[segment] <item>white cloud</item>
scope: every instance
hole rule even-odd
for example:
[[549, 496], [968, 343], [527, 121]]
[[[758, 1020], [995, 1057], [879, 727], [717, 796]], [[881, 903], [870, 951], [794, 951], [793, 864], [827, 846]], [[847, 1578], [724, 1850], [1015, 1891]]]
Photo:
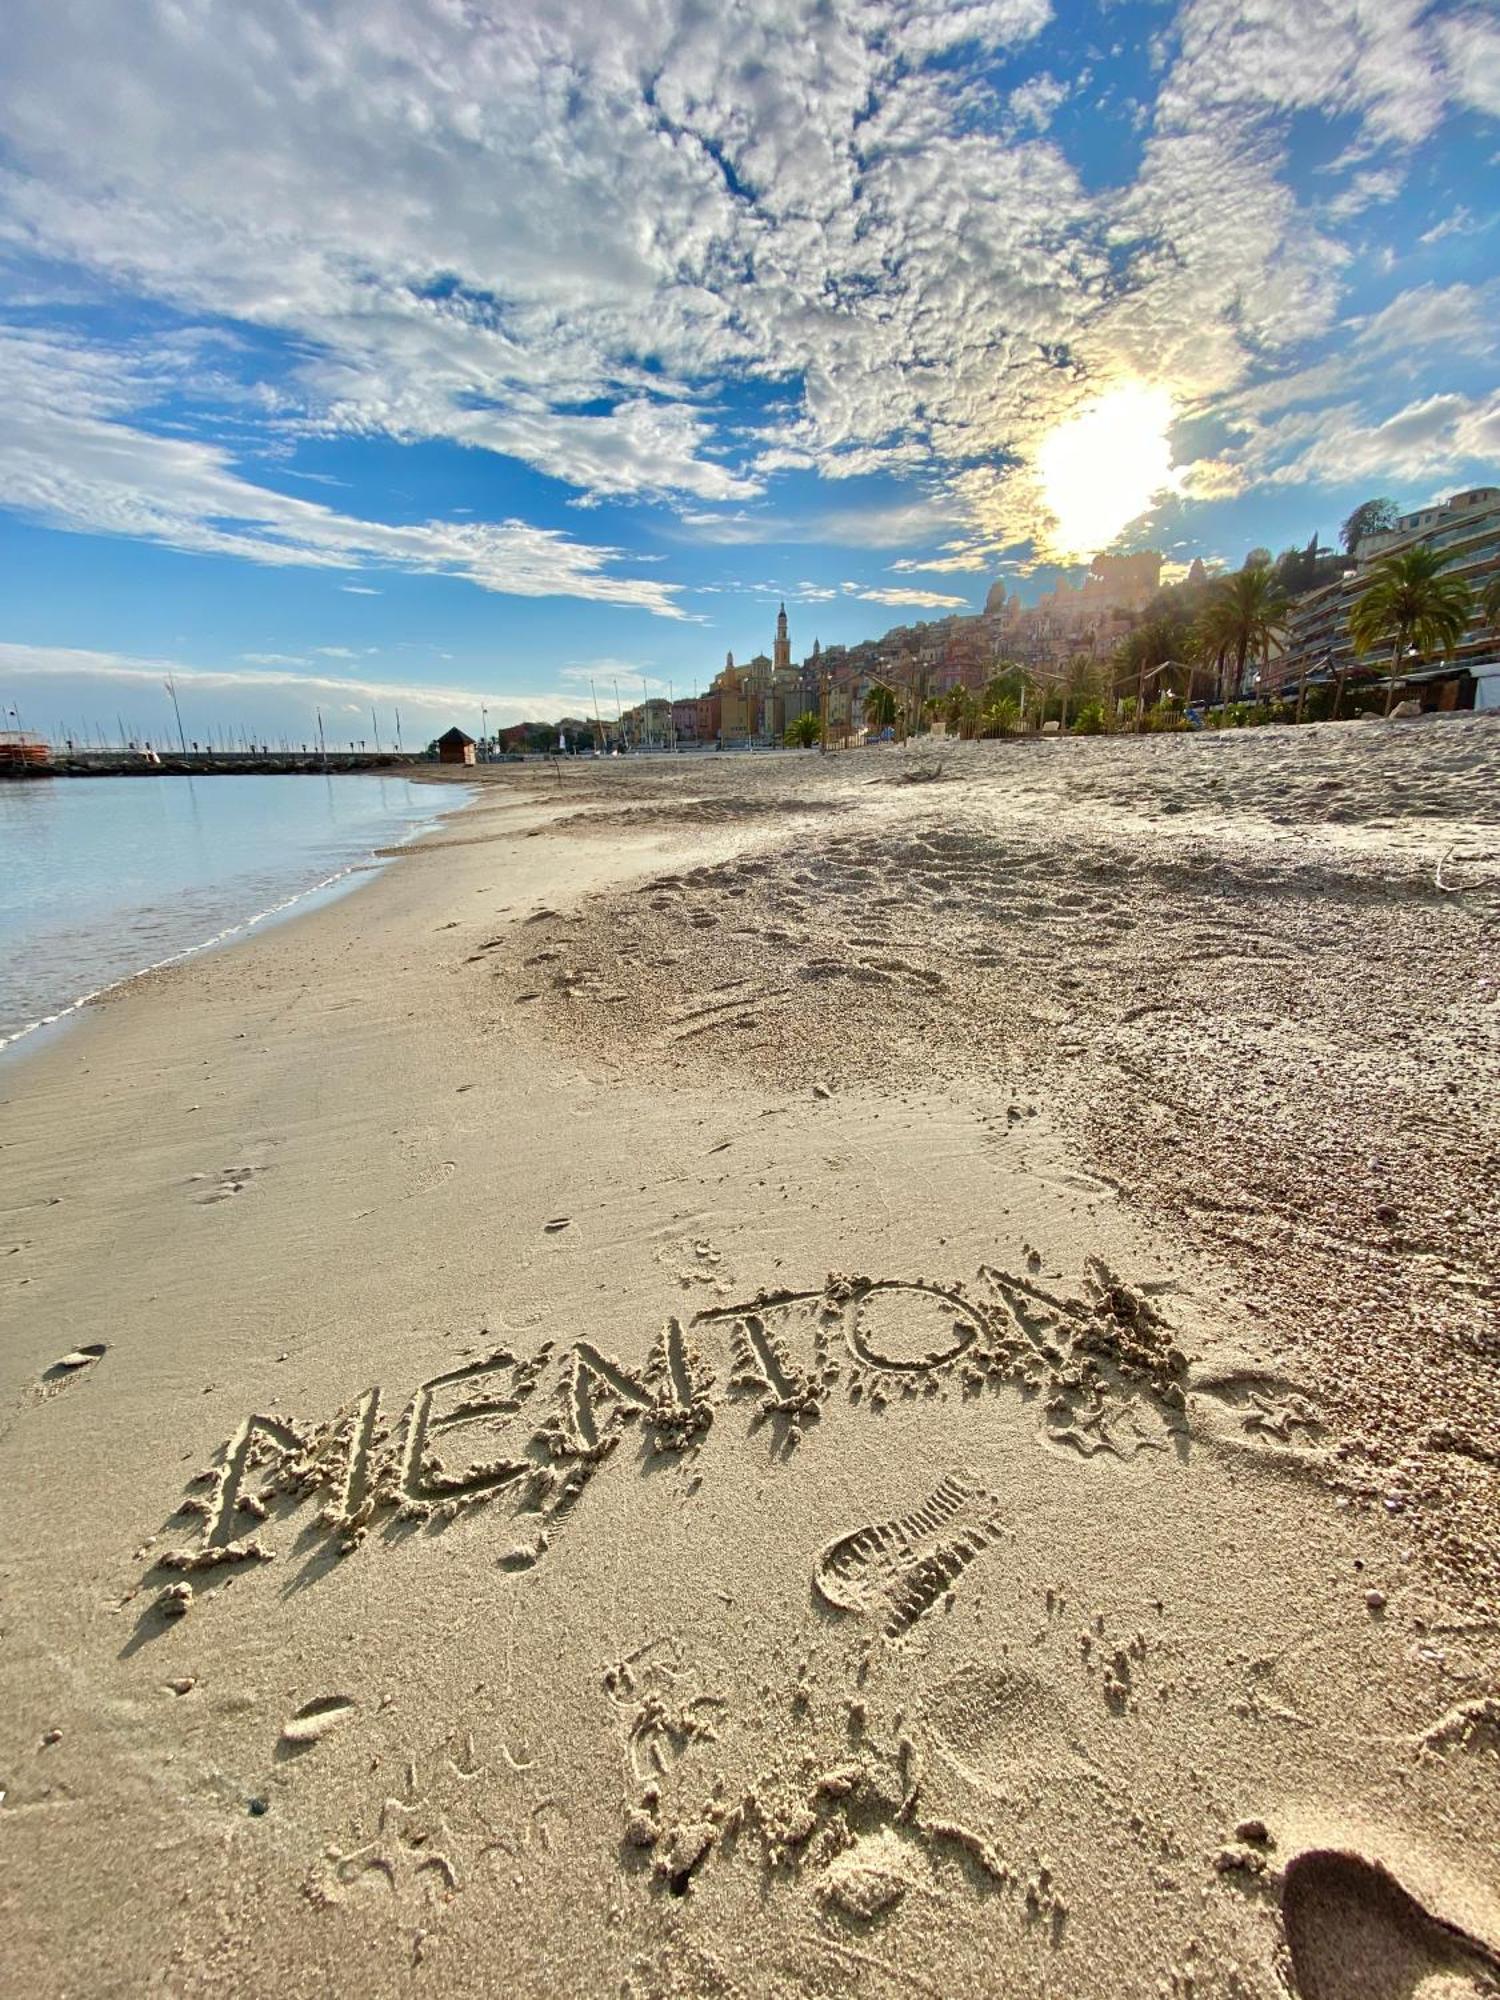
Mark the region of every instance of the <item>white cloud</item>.
[[1458, 475], [1491, 464], [1500, 445], [1500, 395], [1469, 396], [1455, 392], [1439, 392], [1412, 400], [1379, 422], [1369, 422], [1354, 405], [1321, 412], [1313, 424], [1299, 418], [1283, 419], [1268, 441], [1274, 455], [1276, 447], [1300, 447], [1274, 465], [1267, 477], [1274, 484], [1299, 484], [1319, 479], [1342, 485], [1381, 480], [1417, 481]]
[[[1496, 30], [1481, 8], [1431, 0], [1186, 0], [1153, 45], [1157, 79], [1137, 172], [1119, 188], [1083, 180], [1047, 127], [1065, 86], [1048, 74], [997, 86], [970, 53], [1020, 50], [1048, 23], [1048, 0], [745, 1], [727, 12], [684, 0], [615, 0], [603, 34], [594, 0], [495, 10], [430, 0], [194, 1], [11, 0], [0, 89], [0, 244], [255, 335], [231, 356], [197, 351], [155, 364], [284, 445], [310, 433], [444, 440], [521, 459], [589, 499], [666, 496], [697, 511], [741, 508], [702, 532], [748, 542], [753, 503], [781, 472], [932, 474], [977, 548], [1048, 532], [1030, 465], [1044, 436], [1115, 381], [1164, 384], [1188, 413], [1214, 406], [1336, 326], [1347, 250], [1329, 228], [1392, 194], [1409, 152], [1456, 106], [1494, 109]], [[621, 575], [617, 554], [513, 521], [387, 525], [292, 500], [246, 479], [222, 444], [146, 426], [150, 369], [135, 357], [130, 395], [112, 400], [113, 356], [91, 381], [76, 355], [63, 393], [40, 396], [17, 503], [37, 518], [270, 562], [460, 574], [488, 589], [580, 596], [677, 615], [671, 586]], [[1286, 158], [1291, 119], [1354, 120], [1343, 192], [1303, 207]], [[774, 386], [780, 406], [747, 423], [732, 394], [741, 382]], [[284, 364], [242, 386], [270, 333]]]
[[1325, 212], [1333, 220], [1352, 218], [1373, 205], [1393, 201], [1404, 187], [1406, 176], [1400, 168], [1382, 167], [1355, 174], [1347, 188], [1329, 200]]
[[852, 594], [863, 601], [898, 607], [969, 609], [969, 600], [963, 597], [910, 587], [887, 586], [870, 588], [856, 588]]
[[1494, 218], [1478, 219], [1467, 206], [1461, 204], [1421, 234], [1418, 241], [1429, 248], [1449, 237], [1478, 234], [1490, 227]]
[[1228, 497], [1255, 483], [1282, 485], [1322, 480], [1342, 486], [1356, 480], [1437, 477], [1486, 465], [1484, 398], [1451, 393], [1416, 395], [1411, 390], [1432, 379], [1431, 358], [1443, 350], [1474, 363], [1500, 350], [1496, 313], [1500, 284], [1421, 285], [1399, 293], [1379, 311], [1347, 322], [1345, 344], [1336, 354], [1290, 375], [1261, 382], [1226, 402], [1223, 411], [1236, 436], [1232, 456], [1202, 460], [1185, 471], [1184, 491], [1195, 499]]
[[1222, 406], [1223, 414], [1248, 432], [1270, 414], [1300, 405], [1323, 405], [1358, 393], [1374, 398], [1386, 392], [1392, 374], [1423, 369], [1432, 350], [1446, 347], [1474, 360], [1493, 352], [1500, 343], [1495, 320], [1500, 285], [1472, 286], [1461, 282], [1446, 286], [1422, 285], [1397, 294], [1380, 311], [1345, 322], [1345, 341], [1338, 351], [1293, 373], [1272, 375], [1236, 394]]
[[1459, 102], [1489, 117], [1500, 117], [1500, 24], [1492, 15], [1475, 8], [1440, 22], [1436, 28], [1454, 94]]
[[0, 402], [8, 418], [0, 433], [0, 492], [9, 508], [46, 524], [69, 530], [133, 536], [195, 553], [233, 555], [262, 564], [341, 569], [390, 568], [461, 577], [488, 590], [528, 596], [565, 595], [640, 607], [668, 617], [683, 617], [672, 584], [614, 575], [619, 553], [519, 522], [389, 524], [358, 518], [254, 484], [236, 473], [225, 450], [187, 437], [159, 435], [124, 420], [150, 387], [129, 357], [0, 326]]
[[1332, 110], [1361, 119], [1370, 141], [1402, 145], [1419, 142], [1434, 129], [1443, 112], [1449, 84], [1428, 0], [1216, 0], [1189, 0], [1177, 22], [1181, 57], [1161, 96], [1171, 115], [1183, 118], [1224, 107], [1281, 112]]
[[[643, 687], [649, 697], [666, 696], [670, 690], [681, 695], [685, 690], [681, 682], [673, 682], [640, 663], [606, 657], [597, 660], [565, 664], [556, 671], [555, 679], [561, 692], [559, 701], [576, 703], [580, 697], [586, 697], [590, 712], [596, 698], [601, 715], [613, 715], [617, 698], [620, 704], [627, 707], [641, 700]], [[705, 674], [704, 685], [712, 674]]]
[[0, 642], [0, 673], [10, 682], [94, 681], [133, 685], [155, 694], [168, 672], [174, 676], [180, 697], [228, 695], [235, 698], [266, 690], [303, 697], [305, 703], [358, 697], [363, 703], [444, 709], [477, 707], [483, 701], [494, 714], [504, 708], [531, 714], [557, 699], [554, 693], [496, 696], [477, 689], [426, 685], [422, 683], [360, 680], [275, 668], [205, 668], [167, 658], [152, 658], [87, 649], [33, 646], [17, 642]]
[[844, 547], [882, 549], [906, 546], [955, 525], [959, 517], [951, 502], [935, 498], [849, 508], [832, 508], [809, 514], [791, 514], [769, 510], [758, 513], [687, 513], [682, 519], [696, 541], [717, 545], [744, 546], [773, 543], [830, 544]]
[[1480, 287], [1461, 282], [1443, 286], [1427, 284], [1402, 292], [1378, 312], [1357, 323], [1356, 345], [1364, 352], [1388, 357], [1439, 346], [1450, 346], [1475, 355], [1493, 351], [1500, 339], [1496, 329], [1496, 309], [1500, 302], [1500, 283]]
[[960, 541], [945, 544], [940, 552], [930, 556], [900, 559], [889, 566], [894, 573], [920, 573], [953, 574], [991, 571], [1002, 551], [998, 544], [991, 542], [968, 543]]
[[1045, 130], [1059, 107], [1069, 96], [1069, 86], [1044, 71], [1011, 92], [1008, 101], [1010, 111], [1018, 123], [1031, 126], [1037, 130]]

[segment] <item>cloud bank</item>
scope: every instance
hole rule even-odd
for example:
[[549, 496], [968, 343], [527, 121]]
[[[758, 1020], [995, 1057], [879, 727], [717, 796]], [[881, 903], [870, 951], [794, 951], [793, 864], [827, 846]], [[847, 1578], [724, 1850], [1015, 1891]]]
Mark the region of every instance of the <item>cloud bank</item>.
[[[487, 590], [576, 596], [680, 616], [671, 581], [628, 575], [619, 551], [515, 519], [387, 524], [276, 492], [191, 421], [195, 396], [263, 442], [318, 435], [443, 442], [525, 463], [591, 503], [624, 498], [702, 511], [755, 503], [785, 471], [922, 478], [963, 528], [932, 567], [965, 568], [1055, 527], [1035, 466], [1044, 437], [1120, 383], [1165, 384], [1180, 418], [1231, 407], [1337, 324], [1351, 228], [1400, 192], [1412, 154], [1451, 117], [1499, 110], [1500, 34], [1486, 9], [1443, 0], [1190, 0], [1155, 19], [1152, 101], [1090, 107], [1122, 162], [1114, 180], [1084, 173], [1069, 146], [1070, 87], [1034, 56], [1054, 22], [1048, 0], [859, 0], [615, 1], [603, 35], [597, 5], [455, 6], [447, 0], [193, 0], [12, 0], [0, 89], [0, 247], [32, 273], [28, 299], [130, 298], [248, 341], [239, 349], [123, 342], [107, 316], [16, 320], [0, 351], [0, 394], [20, 417], [0, 459], [6, 503], [48, 523], [269, 563], [458, 575]], [[1270, 430], [1246, 403], [1221, 455], [1181, 474], [1187, 494], [1316, 476], [1325, 468], [1292, 429]], [[1291, 121], [1313, 115], [1353, 134], [1315, 200], [1300, 195], [1288, 166]], [[1403, 413], [1360, 406], [1348, 420], [1377, 466], [1414, 464]], [[1478, 408], [1426, 428], [1428, 465], [1487, 445], [1490, 418]], [[167, 398], [190, 413], [184, 430], [159, 418]]]

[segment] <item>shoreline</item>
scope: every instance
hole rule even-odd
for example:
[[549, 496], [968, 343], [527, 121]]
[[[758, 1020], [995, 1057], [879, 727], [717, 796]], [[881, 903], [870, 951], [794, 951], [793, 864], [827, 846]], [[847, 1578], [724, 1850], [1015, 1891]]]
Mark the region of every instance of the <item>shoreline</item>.
[[418, 823], [405, 837], [389, 845], [379, 847], [275, 903], [204, 938], [77, 996], [53, 1012], [0, 1036], [0, 1068], [42, 1046], [51, 1033], [64, 1031], [86, 1007], [115, 999], [128, 985], [206, 952], [229, 948], [256, 930], [311, 911], [362, 886], [354, 877], [378, 873], [413, 843], [441, 829], [444, 820], [464, 809], [462, 805], [435, 811], [431, 820]]
[[[1461, 899], [1432, 891], [1429, 848], [1462, 811], [1468, 775], [1431, 773], [1384, 836], [1385, 783], [1356, 762], [1254, 768], [1266, 812], [1318, 797], [1351, 819], [1237, 841], [1236, 759], [1070, 758], [1071, 817], [1037, 791], [1038, 760], [979, 754], [934, 785], [902, 785], [900, 753], [826, 771], [803, 765], [514, 774], [492, 782], [355, 890], [129, 985], [0, 1079], [0, 1274], [13, 1331], [0, 1354], [0, 1460], [13, 1522], [0, 1556], [12, 1641], [0, 1656], [0, 1850], [16, 1980], [34, 1991], [577, 1993], [843, 1995], [869, 1976], [979, 2000], [1003, 1958], [1009, 1991], [1145, 2000], [1185, 1967], [1234, 1965], [1246, 2000], [1281, 1992], [1283, 1871], [1331, 1848], [1378, 1862], [1431, 1912], [1409, 1935], [1443, 1969], [1437, 1921], [1500, 1947], [1487, 1688], [1497, 1666], [1487, 1612], [1435, 1567], [1407, 1505], [1344, 1505], [1347, 1431], [1285, 1305], [1269, 1314], [1226, 1243], [1142, 1192], [1161, 1137], [1138, 1113], [1117, 1130], [1117, 1061], [1145, 1049], [1184, 1117], [1199, 1044], [1122, 1018], [1172, 991], [1184, 1031], [1209, 1037], [1225, 1089], [1204, 1111], [1224, 1126], [1249, 1087], [1223, 1022], [1284, 1006], [1277, 978], [1305, 981], [1304, 1006], [1374, 936], [1458, 965], [1487, 876], [1466, 860]], [[1369, 1911], [1309, 1860], [1317, 1921], [1349, 1952]], [[1411, 1058], [1438, 1091], [1450, 1058], [1423, 1026]], [[1275, 966], [1326, 905], [1311, 971]], [[1317, 1104], [1288, 1086], [1288, 1115], [1312, 1144]], [[1213, 985], [1181, 985], [1209, 950]], [[1477, 814], [1465, 855], [1495, 843]]]

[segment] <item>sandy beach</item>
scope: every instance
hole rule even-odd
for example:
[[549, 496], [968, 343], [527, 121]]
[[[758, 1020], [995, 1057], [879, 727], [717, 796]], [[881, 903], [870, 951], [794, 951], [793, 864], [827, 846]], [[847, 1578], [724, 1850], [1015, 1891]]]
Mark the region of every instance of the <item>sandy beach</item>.
[[24, 1994], [885, 1995], [1479, 2000], [1500, 1983], [1500, 725], [1479, 717], [1215, 734], [483, 768], [476, 800], [341, 901], [123, 988], [0, 1078], [0, 1903], [5, 1987]]

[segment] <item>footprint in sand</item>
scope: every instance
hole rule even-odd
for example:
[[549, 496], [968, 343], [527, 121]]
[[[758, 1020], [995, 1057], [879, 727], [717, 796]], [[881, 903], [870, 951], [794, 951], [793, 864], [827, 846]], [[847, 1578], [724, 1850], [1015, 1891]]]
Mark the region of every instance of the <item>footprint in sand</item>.
[[1303, 1386], [1266, 1372], [1232, 1367], [1212, 1370], [1195, 1370], [1189, 1380], [1192, 1428], [1202, 1440], [1250, 1457], [1271, 1457], [1315, 1471], [1323, 1462], [1326, 1427], [1319, 1410]]
[[1001, 1532], [995, 1501], [963, 1473], [950, 1473], [912, 1510], [884, 1521], [862, 1526], [828, 1544], [820, 1554], [813, 1577], [817, 1594], [837, 1610], [879, 1613], [885, 1638], [897, 1639], [946, 1593], [962, 1571]]
[[242, 1193], [259, 1169], [252, 1165], [229, 1166], [222, 1170], [219, 1182], [214, 1187], [194, 1197], [199, 1205], [211, 1205], [230, 1200]]
[[1282, 1916], [1301, 2000], [1491, 2000], [1500, 1993], [1500, 1958], [1477, 1940], [1429, 1912], [1383, 1868], [1354, 1854], [1314, 1849], [1297, 1856], [1286, 1869]]
[[37, 1386], [39, 1395], [46, 1397], [59, 1393], [84, 1375], [91, 1371], [108, 1350], [105, 1343], [83, 1345], [61, 1356], [44, 1371]]
[[[961, 1811], [965, 1821], [977, 1809], [981, 1826], [999, 1806], [1009, 1820], [1035, 1811], [1042, 1802], [1098, 1783], [1103, 1774], [1088, 1747], [1104, 1724], [1096, 1699], [1085, 1698], [1070, 1677], [1049, 1676], [1019, 1664], [970, 1660], [959, 1667], [919, 1700], [920, 1738], [932, 1755], [926, 1782], [928, 1810]], [[997, 1872], [981, 1847], [969, 1846], [970, 1855], [991, 1875]]]

